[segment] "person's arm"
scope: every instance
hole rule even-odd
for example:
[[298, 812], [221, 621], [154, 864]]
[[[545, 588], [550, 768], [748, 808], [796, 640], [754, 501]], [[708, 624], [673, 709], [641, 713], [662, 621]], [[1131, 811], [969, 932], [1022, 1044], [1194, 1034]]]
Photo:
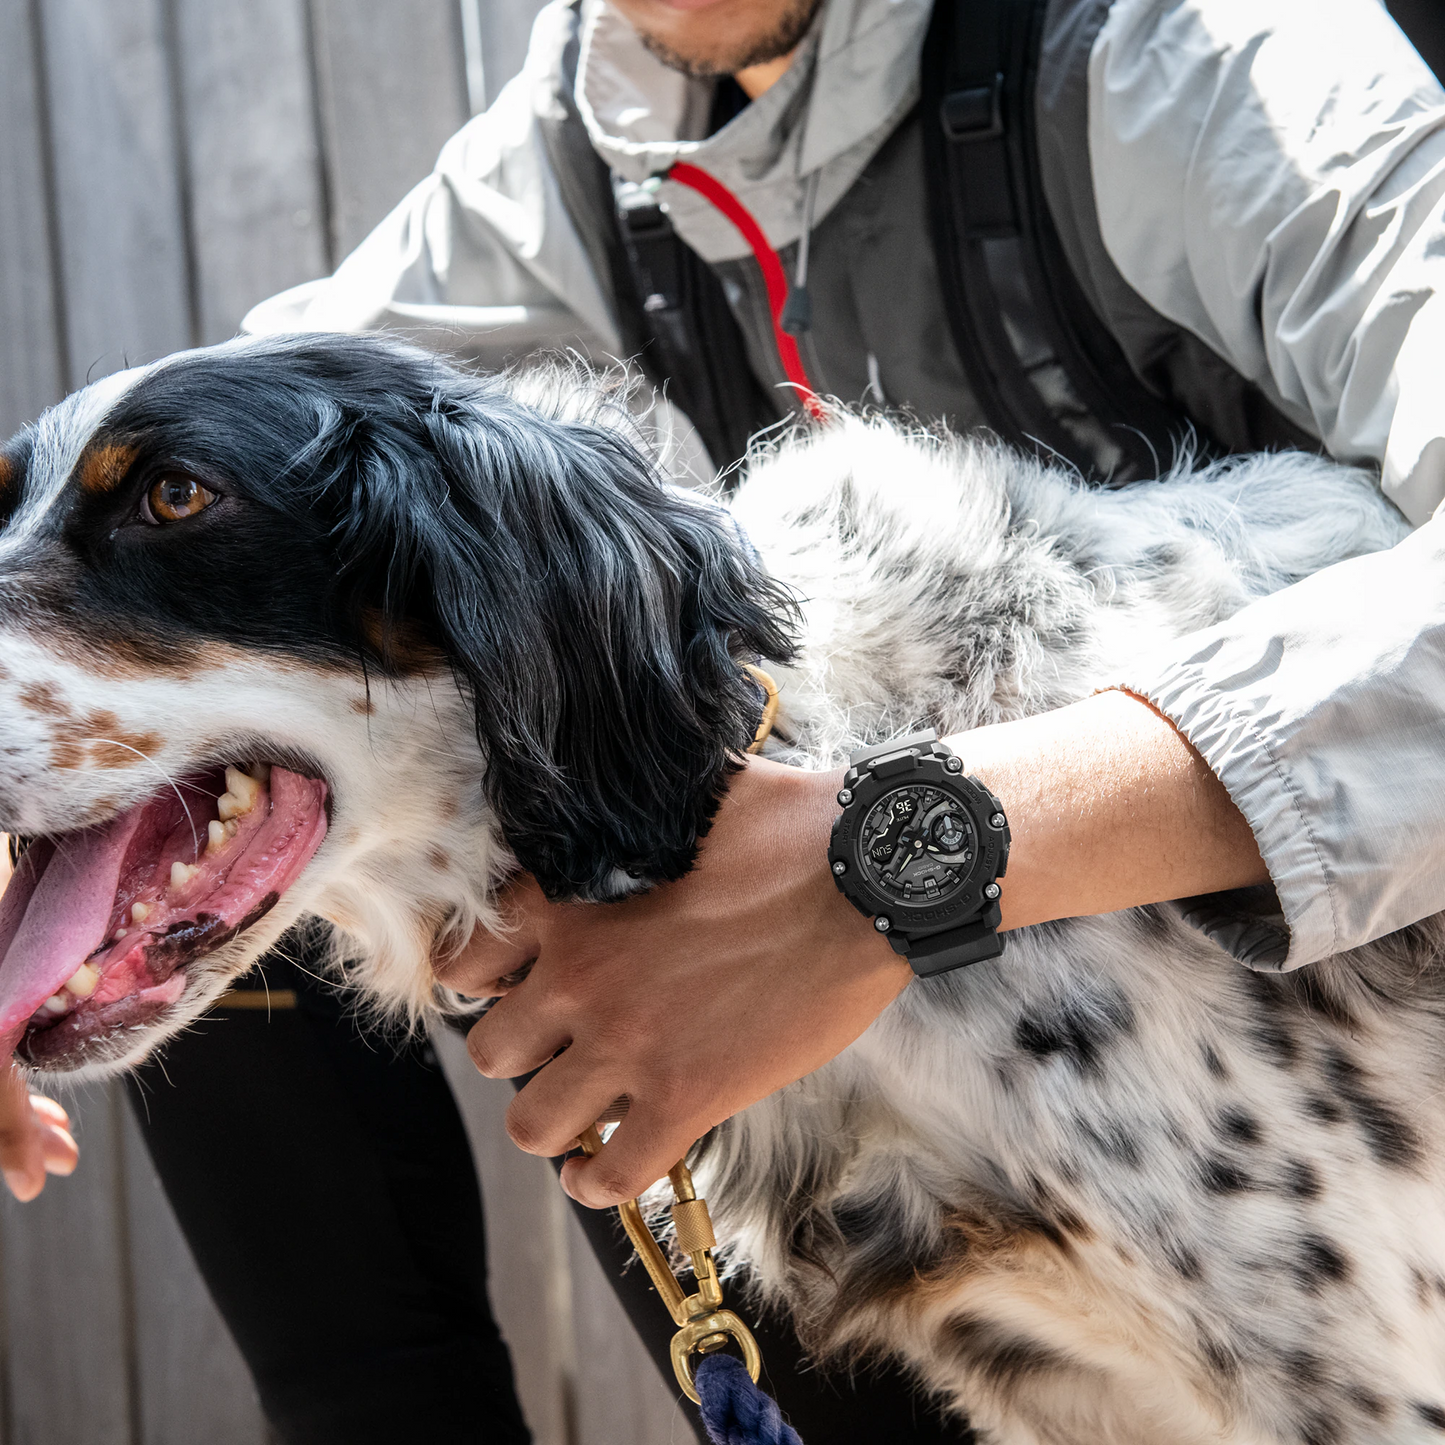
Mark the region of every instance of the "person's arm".
[[[951, 738], [967, 767], [1003, 799], [1015, 840], [1001, 898], [1005, 928], [1183, 898], [1194, 920], [1245, 962], [1271, 969], [1294, 967], [1378, 937], [1445, 908], [1441, 823], [1445, 816], [1445, 518], [1420, 529], [1395, 548], [1340, 564], [1261, 601], [1117, 679], [1164, 711], [1125, 691], [1106, 692], [1052, 713]], [[551, 905], [525, 882], [508, 899], [517, 929], [501, 940], [480, 934], [444, 974], [446, 983], [478, 995], [534, 957], [533, 971], [473, 1028], [471, 1052], [482, 1073], [509, 1077], [546, 1065], [513, 1103], [508, 1126], [523, 1149], [554, 1155], [620, 1094], [633, 1101], [625, 1121], [595, 1160], [568, 1162], [563, 1182], [584, 1203], [603, 1206], [652, 1183], [703, 1130], [826, 1062], [854, 1040], [912, 978], [908, 967], [834, 889], [824, 858], [841, 774], [806, 773], [754, 760], [733, 782], [691, 875], [618, 905]], [[1279, 896], [1276, 926], [1234, 906], [1230, 892], [1270, 880]], [[1182, 717], [1198, 751], [1163, 714]]]
[[[529, 879], [513, 886], [505, 905], [516, 927], [504, 939], [481, 933], [441, 973], [446, 984], [475, 995], [494, 993], [498, 979], [536, 958], [527, 980], [501, 998], [470, 1033], [473, 1062], [488, 1076], [510, 1077], [547, 1065], [514, 1099], [507, 1121], [513, 1139], [528, 1152], [557, 1155], [619, 1095], [631, 1099], [626, 1118], [596, 1159], [569, 1161], [562, 1179], [574, 1198], [600, 1208], [654, 1183], [707, 1128], [826, 1062], [854, 1040], [913, 977], [910, 967], [836, 891], [825, 858], [842, 773], [810, 773], [755, 759], [734, 779], [691, 875], [633, 899], [610, 905], [549, 904]], [[1004, 928], [1259, 883], [1267, 876], [1249, 829], [1214, 776], [1173, 727], [1147, 704], [1123, 692], [1109, 692], [1041, 717], [984, 728], [950, 740], [970, 770], [1007, 802], [1014, 840], [1002, 901]]]

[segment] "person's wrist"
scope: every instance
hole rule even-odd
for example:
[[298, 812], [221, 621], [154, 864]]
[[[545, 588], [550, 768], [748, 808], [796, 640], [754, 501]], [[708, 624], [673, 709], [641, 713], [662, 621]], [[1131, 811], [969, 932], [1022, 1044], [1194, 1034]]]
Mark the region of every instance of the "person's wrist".
[[827, 947], [841, 977], [845, 975], [899, 990], [913, 977], [911, 967], [840, 892], [833, 877], [827, 855], [833, 824], [841, 810], [837, 798], [847, 768], [818, 772], [768, 764], [754, 773], [770, 794], [770, 811], [776, 819], [787, 818], [788, 839], [775, 842], [780, 852], [793, 859], [799, 881], [806, 892], [806, 906], [814, 919], [820, 946]]
[[1002, 931], [1056, 919], [1090, 915], [1258, 883], [1268, 878], [1251, 831], [1217, 778], [1174, 725], [1145, 700], [1116, 689], [1053, 711], [986, 727], [945, 740], [964, 760], [965, 768], [998, 796], [1009, 818], [1012, 841], [1008, 872], [1001, 885]]

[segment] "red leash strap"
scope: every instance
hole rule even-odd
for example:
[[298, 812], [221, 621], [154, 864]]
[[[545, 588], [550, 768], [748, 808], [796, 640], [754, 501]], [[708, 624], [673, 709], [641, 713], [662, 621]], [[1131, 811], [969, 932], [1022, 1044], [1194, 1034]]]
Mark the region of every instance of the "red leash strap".
[[814, 419], [821, 420], [827, 413], [808, 377], [794, 337], [782, 329], [781, 316], [788, 294], [788, 283], [780, 258], [754, 217], [730, 190], [709, 173], [689, 163], [675, 162], [665, 177], [695, 191], [723, 214], [737, 229], [747, 243], [759, 264], [767, 290], [776, 344], [786, 376], [797, 389], [805, 407]]

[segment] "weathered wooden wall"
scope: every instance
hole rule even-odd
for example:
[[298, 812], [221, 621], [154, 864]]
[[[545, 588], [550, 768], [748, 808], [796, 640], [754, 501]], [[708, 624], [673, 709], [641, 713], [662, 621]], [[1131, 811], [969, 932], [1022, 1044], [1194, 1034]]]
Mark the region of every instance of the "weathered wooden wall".
[[[283, 288], [328, 271], [431, 165], [439, 146], [520, 64], [535, 0], [0, 0], [0, 437], [85, 380], [186, 346], [228, 338], [249, 306]], [[0, 1201], [0, 1438], [12, 1445], [263, 1445], [270, 1439], [242, 1362], [201, 1284], [120, 1094], [102, 1087], [74, 1099], [83, 1165], [28, 1207]], [[680, 1445], [694, 1437], [627, 1326], [568, 1215], [549, 1166], [512, 1150], [500, 1126], [510, 1089], [478, 1079], [455, 1038], [440, 1043], [469, 1125], [487, 1203], [495, 1307], [515, 1355], [524, 1407], [540, 1445]]]

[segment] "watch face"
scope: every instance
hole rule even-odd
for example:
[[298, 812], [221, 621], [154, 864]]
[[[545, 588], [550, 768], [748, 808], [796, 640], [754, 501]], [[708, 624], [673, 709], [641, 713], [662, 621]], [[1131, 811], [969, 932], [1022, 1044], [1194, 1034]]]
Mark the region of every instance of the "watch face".
[[978, 845], [973, 819], [960, 800], [938, 788], [925, 785], [909, 785], [893, 789], [878, 799], [865, 815], [859, 835], [859, 866], [870, 883], [885, 896], [906, 904], [935, 904], [955, 896], [965, 885], [976, 865]]

